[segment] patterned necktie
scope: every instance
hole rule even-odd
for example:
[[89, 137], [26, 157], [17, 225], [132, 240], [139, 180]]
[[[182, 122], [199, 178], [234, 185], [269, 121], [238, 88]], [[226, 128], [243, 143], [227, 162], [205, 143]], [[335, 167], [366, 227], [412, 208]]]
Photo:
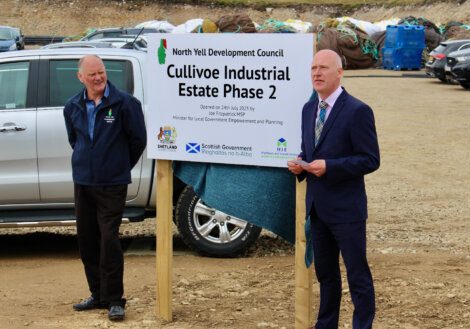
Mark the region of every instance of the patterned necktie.
[[315, 147], [316, 147], [320, 138], [323, 127], [325, 122], [326, 112], [328, 105], [323, 99], [320, 103], [320, 112], [315, 125]]

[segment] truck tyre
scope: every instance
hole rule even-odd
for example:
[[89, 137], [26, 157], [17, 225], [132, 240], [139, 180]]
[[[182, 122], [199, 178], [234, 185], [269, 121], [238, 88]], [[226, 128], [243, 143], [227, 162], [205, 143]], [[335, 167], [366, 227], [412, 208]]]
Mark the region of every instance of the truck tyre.
[[206, 206], [199, 197], [195, 193], [191, 187], [187, 185], [182, 192], [177, 202], [175, 212], [175, 220], [180, 234], [184, 242], [193, 250], [203, 255], [213, 257], [234, 257], [241, 254], [256, 241], [260, 234], [261, 228], [235, 217], [233, 217], [216, 209]]
[[469, 88], [470, 90], [470, 82], [462, 81], [459, 82], [460, 84], [463, 88], [468, 90]]

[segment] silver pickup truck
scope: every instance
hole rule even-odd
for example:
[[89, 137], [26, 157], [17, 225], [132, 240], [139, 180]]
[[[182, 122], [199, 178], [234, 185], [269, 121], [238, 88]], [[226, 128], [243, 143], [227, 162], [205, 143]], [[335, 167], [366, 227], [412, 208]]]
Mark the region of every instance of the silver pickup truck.
[[[145, 113], [148, 109], [144, 89], [146, 69], [146, 52], [124, 49], [99, 49], [72, 48], [66, 49], [34, 50], [0, 53], [0, 227], [56, 225], [74, 224], [73, 189], [71, 170], [71, 149], [68, 143], [63, 116], [63, 107], [69, 97], [77, 93], [82, 87], [76, 77], [78, 59], [86, 54], [97, 54], [102, 58], [107, 68], [108, 78], [119, 88], [132, 94], [142, 102]], [[227, 215], [215, 209], [207, 207], [192, 190], [175, 177], [174, 195], [175, 221], [181, 236], [188, 246], [202, 254], [218, 257], [234, 256], [240, 254], [256, 240], [260, 233], [260, 228], [242, 220], [226, 222]], [[147, 158], [146, 152], [132, 171], [132, 184], [128, 185], [127, 206], [124, 216], [129, 221], [138, 221], [155, 216], [155, 196], [154, 175], [156, 161]]]

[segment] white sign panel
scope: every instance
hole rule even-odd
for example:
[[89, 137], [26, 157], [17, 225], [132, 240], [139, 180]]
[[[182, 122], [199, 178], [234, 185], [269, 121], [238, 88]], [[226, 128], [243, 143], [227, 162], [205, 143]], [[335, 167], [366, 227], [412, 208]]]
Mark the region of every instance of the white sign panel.
[[309, 34], [150, 34], [148, 53], [149, 67], [146, 92], [148, 103], [148, 157], [160, 159], [264, 166], [285, 167], [286, 161], [295, 157], [300, 151], [301, 108], [312, 94], [310, 67], [313, 56], [313, 36]]

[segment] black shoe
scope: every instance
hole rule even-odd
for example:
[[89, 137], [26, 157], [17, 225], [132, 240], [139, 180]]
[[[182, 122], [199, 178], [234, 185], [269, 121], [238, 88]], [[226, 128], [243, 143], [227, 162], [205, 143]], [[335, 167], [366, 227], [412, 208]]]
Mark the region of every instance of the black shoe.
[[90, 296], [81, 302], [73, 305], [73, 309], [77, 311], [81, 311], [90, 310], [94, 309], [103, 308], [99, 300], [98, 300], [92, 296]]
[[115, 306], [111, 306], [109, 310], [108, 315], [109, 320], [114, 321], [120, 321], [124, 320], [125, 314], [124, 308], [122, 306], [116, 305]]

